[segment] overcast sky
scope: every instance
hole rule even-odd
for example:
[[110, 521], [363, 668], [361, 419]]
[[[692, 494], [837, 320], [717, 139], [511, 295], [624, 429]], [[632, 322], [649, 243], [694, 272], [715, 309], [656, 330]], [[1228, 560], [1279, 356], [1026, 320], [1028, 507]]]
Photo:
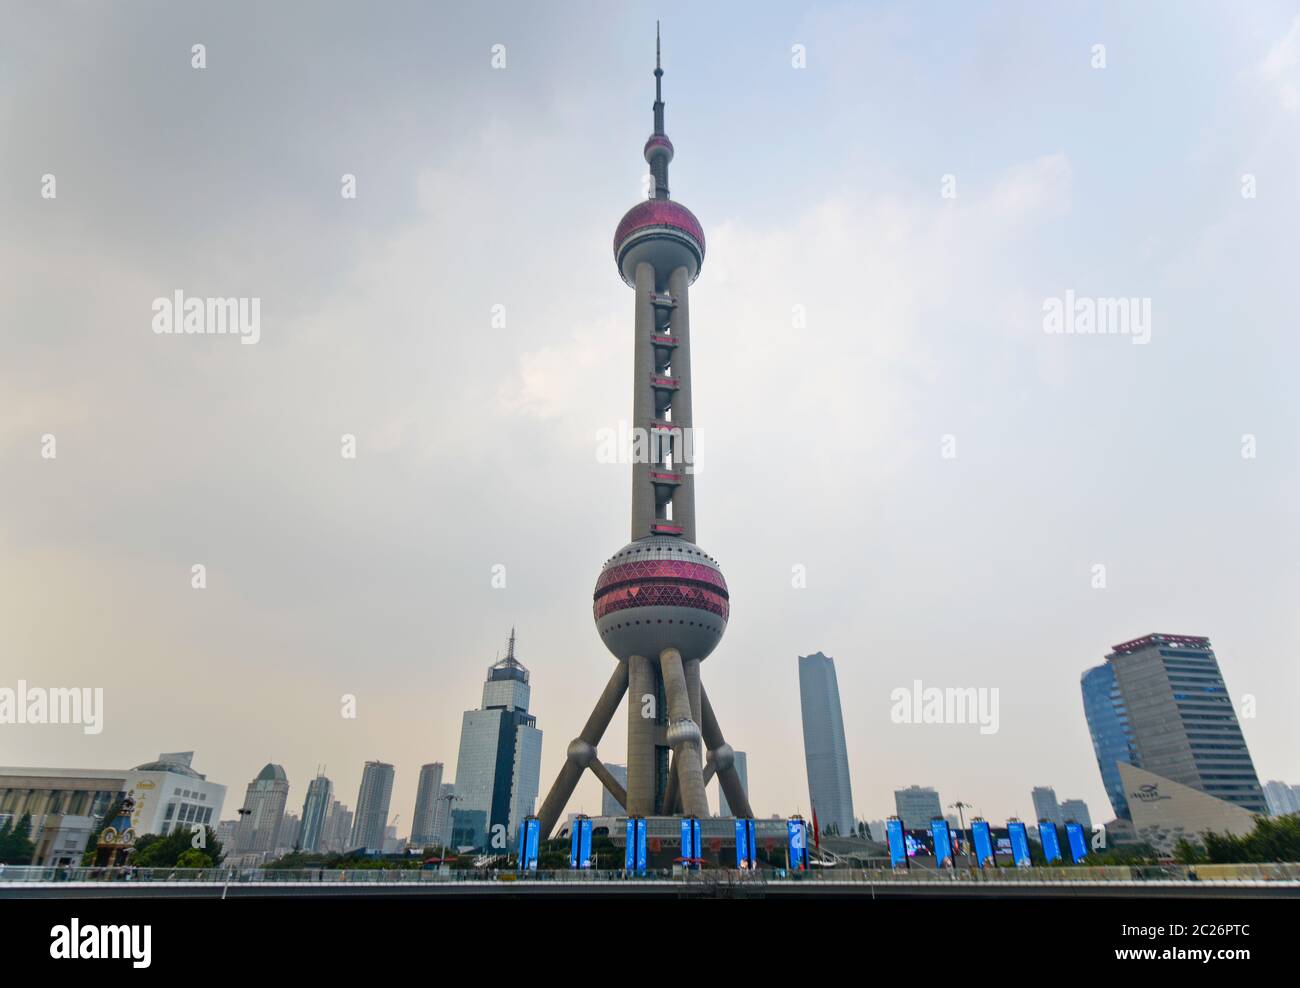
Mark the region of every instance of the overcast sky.
[[[1296, 365], [1300, 24], [1294, 4], [943, 4], [433, 4], [414, 3], [8, 4], [0, 20], [0, 685], [104, 687], [105, 728], [0, 725], [0, 764], [118, 768], [194, 748], [196, 769], [228, 787], [225, 818], [266, 761], [286, 767], [294, 813], [318, 764], [352, 806], [365, 759], [394, 762], [399, 833], [408, 834], [420, 764], [440, 759], [453, 775], [461, 720], [514, 624], [543, 733], [542, 796], [612, 668], [591, 621], [591, 591], [601, 563], [628, 540], [629, 468], [597, 461], [597, 430], [616, 427], [631, 407], [632, 296], [610, 258], [615, 223], [643, 194], [642, 146], [651, 126], [654, 19], [662, 18], [673, 191], [704, 223], [709, 252], [692, 296], [699, 543], [720, 561], [733, 594], [730, 628], [702, 672], [729, 742], [745, 751], [756, 812], [808, 812], [795, 656], [821, 650], [837, 663], [857, 816], [887, 816], [895, 787], [928, 784], [996, 819], [1031, 815], [1031, 785], [1088, 800], [1095, 821], [1110, 818], [1083, 716], [1078, 676], [1117, 643], [1154, 631], [1210, 635], [1235, 701], [1256, 697], [1256, 716], [1241, 722], [1261, 778], [1300, 783]], [[260, 341], [153, 333], [152, 301], [185, 294], [261, 298]], [[890, 690], [922, 684], [1000, 690], [1000, 729], [893, 723]], [[1151, 338], [1046, 334], [1043, 303], [1065, 295], [1151, 299]], [[621, 712], [599, 748], [605, 761], [623, 760]], [[599, 785], [588, 776], [568, 809], [599, 810]], [[342, 695], [357, 696], [357, 719], [340, 716]], [[341, 435], [356, 435], [356, 459], [341, 456]]]

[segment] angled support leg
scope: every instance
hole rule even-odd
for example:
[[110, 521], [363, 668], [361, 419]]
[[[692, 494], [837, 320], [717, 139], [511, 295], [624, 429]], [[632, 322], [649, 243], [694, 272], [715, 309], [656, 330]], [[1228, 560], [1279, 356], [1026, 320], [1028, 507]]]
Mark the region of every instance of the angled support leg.
[[701, 686], [702, 727], [704, 740], [708, 750], [708, 761], [716, 773], [732, 814], [738, 817], [753, 818], [753, 813], [744, 786], [734, 765], [734, 750], [726, 742], [706, 693]]
[[675, 754], [671, 759], [662, 812], [666, 816], [676, 815], [679, 811], [680, 803], [680, 790], [678, 778], [678, 766]]
[[564, 809], [582, 773], [596, 758], [596, 748], [621, 701], [628, 685], [628, 670], [626, 662], [619, 662], [580, 734], [569, 746], [565, 763], [550, 790], [538, 815], [542, 839], [547, 839]]
[[591, 771], [598, 778], [609, 793], [626, 812], [627, 794], [624, 788], [601, 761], [593, 755], [590, 766]]

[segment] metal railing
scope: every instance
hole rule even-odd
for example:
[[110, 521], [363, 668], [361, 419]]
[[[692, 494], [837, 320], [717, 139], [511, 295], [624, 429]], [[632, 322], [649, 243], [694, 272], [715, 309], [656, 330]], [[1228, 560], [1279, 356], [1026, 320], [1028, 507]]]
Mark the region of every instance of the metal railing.
[[798, 882], [805, 883], [907, 885], [1065, 884], [1202, 883], [1248, 884], [1287, 883], [1300, 887], [1300, 863], [1228, 864], [970, 869], [878, 869], [842, 868], [789, 872], [779, 868], [750, 871], [723, 869], [653, 871], [641, 877], [618, 870], [541, 870], [522, 875], [510, 870], [472, 869], [444, 870], [422, 869], [211, 869], [6, 866], [0, 869], [0, 886], [30, 883], [97, 883], [102, 882], [236, 884], [264, 883], [285, 884], [376, 884], [409, 885], [473, 883], [577, 883], [664, 882], [739, 885]]

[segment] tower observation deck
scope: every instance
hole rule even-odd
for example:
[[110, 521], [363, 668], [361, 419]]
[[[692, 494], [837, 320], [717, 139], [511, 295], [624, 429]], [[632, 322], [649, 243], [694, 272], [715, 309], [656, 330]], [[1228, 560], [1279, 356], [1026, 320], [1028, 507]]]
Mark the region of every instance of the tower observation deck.
[[[745, 790], [700, 679], [700, 665], [720, 642], [729, 617], [730, 597], [719, 564], [696, 544], [696, 527], [689, 291], [702, 269], [706, 246], [702, 224], [688, 208], [670, 198], [668, 172], [675, 150], [664, 129], [663, 74], [657, 33], [653, 131], [642, 149], [652, 178], [651, 197], [628, 210], [616, 227], [612, 252], [621, 277], [634, 291], [632, 427], [649, 440], [632, 465], [630, 542], [606, 561], [593, 593], [593, 614], [599, 635], [619, 662], [584, 729], [568, 748], [566, 762], [539, 812], [542, 834], [549, 835], [584, 770], [589, 768], [630, 816], [673, 815], [709, 816], [704, 786], [716, 773], [731, 808], [740, 817], [752, 816]], [[597, 757], [596, 748], [625, 693], [628, 700], [627, 788], [623, 788]]]

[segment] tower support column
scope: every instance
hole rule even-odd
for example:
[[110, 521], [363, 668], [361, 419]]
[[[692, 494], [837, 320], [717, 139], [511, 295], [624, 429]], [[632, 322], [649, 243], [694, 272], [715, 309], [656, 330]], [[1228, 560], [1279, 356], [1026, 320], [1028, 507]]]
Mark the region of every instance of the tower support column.
[[656, 718], [642, 715], [647, 708], [645, 696], [652, 697], [648, 709], [653, 711], [657, 691], [653, 665], [649, 659], [635, 654], [627, 659], [628, 681], [627, 801], [625, 807], [629, 815], [650, 816], [655, 813], [655, 748]]
[[700, 728], [691, 715], [690, 697], [680, 652], [675, 648], [666, 648], [660, 654], [660, 665], [669, 707], [669, 722], [667, 739], [673, 750], [684, 814], [691, 816], [707, 817], [709, 813], [703, 778]]

